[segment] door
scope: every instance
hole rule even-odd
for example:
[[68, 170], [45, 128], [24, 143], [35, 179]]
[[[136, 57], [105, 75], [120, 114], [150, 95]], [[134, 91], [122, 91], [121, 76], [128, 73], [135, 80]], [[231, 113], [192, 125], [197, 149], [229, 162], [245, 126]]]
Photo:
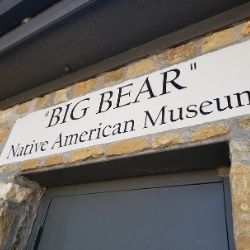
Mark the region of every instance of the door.
[[230, 225], [227, 214], [227, 203], [225, 197], [225, 184], [223, 179], [214, 175], [211, 170], [207, 172], [199, 172], [161, 176], [134, 178], [126, 180], [109, 181], [51, 190], [49, 196], [38, 236], [33, 242], [33, 248], [41, 250], [70, 250], [112, 250], [161, 250], [166, 249], [177, 250], [221, 250], [232, 249], [230, 242]]

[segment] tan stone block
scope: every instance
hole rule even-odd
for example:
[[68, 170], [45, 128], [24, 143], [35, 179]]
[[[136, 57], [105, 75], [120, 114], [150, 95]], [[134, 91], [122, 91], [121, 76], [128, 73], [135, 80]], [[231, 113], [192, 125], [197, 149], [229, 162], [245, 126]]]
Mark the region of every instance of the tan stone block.
[[9, 121], [0, 121], [0, 130], [5, 128], [9, 128], [11, 124], [11, 122]]
[[144, 59], [129, 65], [127, 69], [127, 75], [126, 73], [127, 78], [134, 78], [139, 76], [150, 72], [154, 70], [157, 70], [159, 65], [153, 60], [150, 58], [146, 58], [148, 59]]
[[14, 218], [14, 213], [9, 210], [6, 208], [0, 207], [0, 248], [3, 249], [2, 247], [7, 236], [7, 234], [13, 222]]
[[160, 136], [155, 138], [153, 142], [153, 148], [161, 148], [176, 145], [184, 142], [184, 140], [181, 134], [177, 134], [178, 133], [174, 134], [168, 134]]
[[7, 119], [14, 114], [14, 108], [10, 108], [5, 110], [0, 111], [0, 119], [5, 120]]
[[247, 202], [242, 202], [240, 205], [241, 210], [245, 212], [249, 212], [250, 214], [250, 206], [249, 208], [250, 203], [249, 205]]
[[250, 118], [245, 119], [240, 121], [240, 126], [243, 128], [250, 128]]
[[204, 40], [202, 43], [202, 53], [204, 53], [212, 51], [224, 46], [231, 44], [237, 41], [238, 39], [237, 40], [236, 32], [232, 29], [234, 28], [230, 28], [228, 29], [214, 33], [206, 38]]
[[0, 131], [0, 144], [4, 141], [9, 133], [9, 130], [10, 129], [6, 128]]
[[207, 126], [201, 127], [196, 130], [196, 131], [192, 133], [192, 139], [191, 137], [192, 142], [204, 140], [213, 138], [219, 136], [226, 135], [229, 131], [229, 127], [226, 125], [209, 125]]
[[49, 99], [49, 95], [45, 95], [45, 96], [37, 98], [36, 105], [36, 109], [40, 109], [44, 108], [48, 106]]
[[[237, 249], [248, 249], [249, 245], [248, 242], [248, 238], [250, 238], [250, 166], [245, 164], [237, 163], [233, 163], [231, 167], [230, 174], [231, 193], [232, 199], [233, 214], [234, 222], [234, 230], [236, 237], [236, 241]], [[242, 238], [242, 234], [244, 237]]]
[[97, 88], [101, 83], [101, 76], [100, 76], [98, 77], [97, 77], [84, 81], [78, 83], [73, 86], [73, 93], [75, 97], [81, 96], [86, 94], [97, 89]]
[[68, 101], [69, 100], [68, 95], [68, 90], [69, 92], [68, 88], [64, 89], [61, 90], [57, 91], [56, 91], [53, 99], [53, 103], [56, 104], [57, 104]]
[[250, 21], [249, 21], [244, 24], [243, 25], [241, 30], [241, 34], [244, 36], [250, 35]]
[[250, 221], [242, 219], [243, 218], [239, 218], [236, 224], [237, 226], [236, 225], [236, 230], [234, 231], [236, 231], [238, 235], [250, 235]]
[[124, 67], [113, 71], [111, 71], [106, 73], [105, 76], [104, 86], [108, 86], [112, 85], [117, 82], [122, 80], [124, 77], [125, 68]]
[[30, 109], [32, 102], [33, 101], [28, 101], [30, 102], [26, 102], [21, 104], [17, 106], [16, 110], [16, 114], [18, 115], [22, 115], [28, 113]]
[[39, 160], [33, 159], [35, 160], [29, 160], [22, 163], [21, 163], [20, 167], [21, 171], [25, 171], [32, 170], [36, 169], [40, 167], [40, 160]]
[[235, 194], [237, 194], [236, 200], [239, 202], [243, 202], [246, 200], [244, 200], [247, 194], [247, 189], [249, 185], [249, 184], [245, 176], [234, 176], [230, 175], [231, 187]]
[[237, 250], [250, 250], [250, 235], [238, 235], [240, 236], [236, 236], [236, 242]]
[[104, 154], [104, 149], [101, 147], [91, 147], [89, 148], [72, 152], [69, 155], [68, 162], [71, 163], [81, 162], [86, 160], [89, 159], [93, 158], [97, 158]]
[[46, 159], [44, 165], [45, 166], [47, 167], [61, 164], [64, 162], [64, 157], [61, 155], [54, 155], [56, 156], [52, 156]]
[[108, 145], [106, 153], [106, 155], [111, 156], [120, 155], [138, 152], [142, 151], [148, 148], [149, 148], [149, 144], [148, 140], [144, 138], [139, 138], [141, 139], [133, 139], [120, 142]]
[[250, 166], [249, 166], [242, 164], [239, 163], [235, 164], [235, 163], [231, 166], [230, 171], [230, 175], [246, 175], [247, 170], [249, 169], [249, 173], [250, 171]]
[[195, 56], [197, 48], [197, 44], [193, 42], [191, 43], [185, 44], [168, 50], [164, 53], [162, 55], [163, 60], [168, 64], [173, 64], [181, 62], [191, 58]]
[[0, 174], [8, 172], [6, 173], [12, 173], [16, 171], [17, 169], [17, 165], [15, 164], [9, 164], [11, 165], [1, 166], [0, 169]]
[[242, 216], [248, 215], [250, 221], [250, 203], [248, 199], [248, 194], [242, 194], [242, 189], [237, 189], [239, 190], [232, 189], [233, 193], [233, 201], [232, 203], [235, 220], [237, 218], [236, 222], [237, 221], [239, 221]]

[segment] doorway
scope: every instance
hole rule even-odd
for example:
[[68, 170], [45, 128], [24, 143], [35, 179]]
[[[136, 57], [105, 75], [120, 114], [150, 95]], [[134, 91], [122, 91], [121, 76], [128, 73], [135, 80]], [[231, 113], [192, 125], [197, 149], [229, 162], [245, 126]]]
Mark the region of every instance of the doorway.
[[215, 170], [208, 170], [204, 171], [194, 171], [183, 173], [133, 178], [53, 188], [48, 189], [46, 194], [30, 239], [28, 249], [48, 250], [53, 249], [67, 250], [71, 249], [104, 250], [141, 250], [159, 250], [166, 249], [177, 250], [196, 249], [221, 250], [234, 249], [232, 229], [229, 187], [227, 178], [218, 177]]

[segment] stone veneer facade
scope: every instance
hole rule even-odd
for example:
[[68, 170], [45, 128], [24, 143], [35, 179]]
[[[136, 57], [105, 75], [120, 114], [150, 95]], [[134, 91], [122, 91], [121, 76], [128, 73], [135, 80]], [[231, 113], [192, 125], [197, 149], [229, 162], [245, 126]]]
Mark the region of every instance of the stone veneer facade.
[[[191, 127], [161, 133], [89, 148], [14, 164], [0, 166], [0, 249], [24, 249], [43, 194], [45, 190], [38, 184], [19, 176], [22, 171], [50, 171], [55, 168], [68, 167], [76, 167], [85, 162], [100, 161], [123, 155], [130, 155], [140, 152], [151, 152], [164, 149], [164, 150], [218, 141], [227, 140], [230, 144], [231, 167], [229, 172], [222, 166], [218, 170], [218, 175], [229, 175], [231, 188], [233, 212], [233, 222], [235, 241], [238, 250], [250, 250], [250, 115]], [[158, 54], [142, 59], [110, 72], [105, 73], [88, 80], [80, 82], [66, 88], [32, 100], [9, 109], [0, 111], [0, 153], [6, 141], [13, 125], [18, 118], [34, 111], [48, 107], [105, 87], [117, 84], [125, 80], [149, 73], [164, 67], [178, 63], [221, 48], [227, 46], [244, 41], [250, 38], [250, 22], [248, 21], [194, 40], [174, 48], [168, 49]]]

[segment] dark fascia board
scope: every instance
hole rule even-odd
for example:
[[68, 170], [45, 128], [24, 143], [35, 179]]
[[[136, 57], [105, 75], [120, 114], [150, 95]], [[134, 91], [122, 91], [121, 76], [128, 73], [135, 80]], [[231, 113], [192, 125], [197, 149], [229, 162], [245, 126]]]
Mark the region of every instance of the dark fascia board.
[[2, 0], [0, 4], [1, 4], [0, 15], [1, 15], [5, 13], [15, 6], [23, 1], [24, 0]]
[[65, 0], [56, 4], [47, 10], [38, 15], [29, 22], [20, 26], [12, 31], [3, 36], [0, 40], [0, 54], [1, 54], [33, 36], [38, 33], [63, 19], [79, 10], [81, 8], [83, 8], [97, 0]]
[[81, 166], [58, 168], [52, 170], [42, 169], [39, 171], [29, 171], [22, 173], [22, 176], [26, 177], [41, 184], [43, 186], [47, 187], [76, 184], [90, 182], [114, 179], [133, 177], [151, 175], [181, 172], [199, 170], [214, 169], [223, 166], [228, 168], [231, 164], [229, 153], [229, 145], [227, 141], [221, 141], [221, 142], [199, 145], [195, 145], [187, 147], [163, 151], [147, 153], [142, 153], [137, 155], [129, 156], [83, 164]]
[[[51, 92], [68, 86], [79, 81], [85, 80], [89, 78], [107, 71], [120, 67], [140, 58], [153, 54], [158, 53], [164, 49], [175, 46], [217, 30], [228, 27], [234, 24], [250, 17], [250, 2], [249, 2], [215, 16], [174, 32], [170, 34], [163, 36], [145, 44], [132, 49], [115, 56], [102, 61], [98, 63], [69, 74], [61, 78], [43, 84], [35, 88], [19, 94], [0, 102], [0, 110], [5, 109], [37, 97], [42, 96]], [[0, 53], [8, 48], [15, 45], [14, 42], [8, 45], [9, 40], [6, 35], [4, 43], [0, 44]], [[76, 0], [77, 1], [66, 0], [62, 2], [64, 3], [68, 2], [69, 4], [78, 3], [77, 11], [81, 7], [84, 1]], [[38, 24], [31, 22], [30, 27], [36, 34], [39, 27]], [[76, 11], [71, 4], [71, 8], [67, 6], [68, 10]], [[85, 1], [85, 5], [93, 1]], [[61, 20], [64, 16], [62, 15], [57, 21]], [[65, 10], [62, 7], [62, 14]], [[68, 16], [69, 12], [64, 14]], [[48, 26], [44, 25], [43, 29]], [[35, 34], [33, 32], [29, 35]], [[44, 17], [40, 18], [44, 20]], [[51, 25], [48, 22], [47, 25]], [[24, 36], [23, 39], [27, 39]], [[19, 43], [22, 40], [18, 40]]]

